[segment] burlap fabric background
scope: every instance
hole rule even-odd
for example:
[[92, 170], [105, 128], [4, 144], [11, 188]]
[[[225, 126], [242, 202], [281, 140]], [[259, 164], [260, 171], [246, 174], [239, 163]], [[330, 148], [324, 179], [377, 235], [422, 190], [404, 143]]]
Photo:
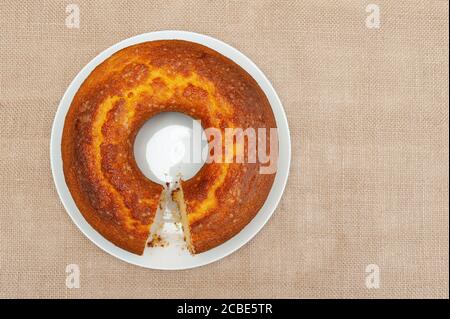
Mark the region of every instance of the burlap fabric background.
[[[381, 29], [368, 29], [365, 24], [368, 1], [118, 1], [79, 1], [81, 20], [79, 29], [66, 28], [66, 1], [0, 1], [0, 297], [356, 297], [448, 297], [448, 185], [448, 1], [372, 1], [380, 7]], [[163, 29], [180, 29], [204, 33], [225, 41], [245, 53], [264, 71], [278, 92], [286, 110], [292, 137], [292, 163], [289, 181], [282, 201], [269, 223], [249, 244], [223, 260], [197, 269], [174, 272], [148, 270], [127, 264], [103, 252], [87, 239], [70, 220], [57, 196], [50, 171], [49, 144], [51, 126], [60, 98], [77, 72], [97, 54], [118, 41], [136, 34]], [[366, 289], [365, 269], [368, 264], [377, 264], [382, 272], [380, 289]], [[79, 264], [81, 272], [81, 288], [67, 290], [65, 267], [72, 263]]]

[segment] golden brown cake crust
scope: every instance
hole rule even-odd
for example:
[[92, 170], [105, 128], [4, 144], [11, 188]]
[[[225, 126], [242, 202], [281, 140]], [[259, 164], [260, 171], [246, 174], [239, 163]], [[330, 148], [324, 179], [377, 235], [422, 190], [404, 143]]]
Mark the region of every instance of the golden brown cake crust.
[[[117, 52], [98, 66], [83, 83], [74, 98], [66, 117], [62, 141], [62, 155], [65, 178], [70, 191], [80, 211], [92, 227], [117, 246], [137, 254], [142, 255], [163, 187], [147, 179], [137, 167], [133, 152], [134, 139], [142, 124], [157, 113], [170, 111], [181, 112], [200, 120], [203, 127], [214, 127], [223, 130], [228, 127], [276, 128], [275, 121], [269, 102], [255, 81], [241, 67], [213, 50], [198, 44], [177, 40], [166, 40], [137, 44]], [[195, 177], [182, 183], [191, 230], [192, 243], [197, 254], [217, 246], [231, 238], [250, 222], [265, 202], [274, 180], [274, 174], [259, 174], [259, 164], [239, 163], [206, 163]]]

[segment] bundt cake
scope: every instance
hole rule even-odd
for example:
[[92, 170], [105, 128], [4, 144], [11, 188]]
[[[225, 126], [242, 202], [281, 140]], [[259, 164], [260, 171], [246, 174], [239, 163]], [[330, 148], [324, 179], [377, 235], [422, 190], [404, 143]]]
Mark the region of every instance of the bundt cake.
[[[222, 131], [226, 128], [275, 128], [276, 124], [270, 105], [265, 95], [254, 79], [237, 64], [213, 50], [199, 44], [178, 40], [162, 40], [142, 43], [128, 47], [117, 52], [98, 65], [81, 85], [72, 102], [65, 120], [62, 141], [62, 156], [65, 179], [74, 201], [85, 218], [101, 235], [119, 247], [136, 254], [143, 254], [164, 187], [148, 179], [139, 169], [134, 158], [134, 140], [139, 129], [148, 119], [161, 112], [181, 112], [201, 121], [203, 127], [214, 127]], [[200, 253], [222, 244], [243, 229], [257, 213], [265, 202], [274, 180], [274, 174], [260, 174], [260, 163], [225, 163], [207, 162], [193, 178], [180, 182], [172, 197], [179, 205], [188, 247], [192, 253]]]

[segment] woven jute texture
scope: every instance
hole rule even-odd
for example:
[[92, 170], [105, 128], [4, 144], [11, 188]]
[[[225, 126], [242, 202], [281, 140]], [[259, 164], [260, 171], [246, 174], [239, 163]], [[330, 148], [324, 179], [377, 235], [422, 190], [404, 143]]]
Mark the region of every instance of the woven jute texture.
[[[80, 9], [80, 28], [67, 28], [66, 23], [68, 1], [6, 1], [0, 3], [0, 297], [132, 297], [181, 297], [185, 298], [230, 297], [369, 297], [448, 297], [449, 210], [448, 93], [448, 1], [377, 1], [380, 20], [379, 29], [366, 24], [368, 1], [225, 1], [73, 1]], [[78, 71], [100, 52], [122, 39], [141, 33], [167, 29], [187, 30], [210, 35], [232, 45], [252, 59], [270, 79], [282, 100], [288, 118], [292, 141], [292, 162], [288, 184], [279, 207], [268, 223], [256, 237], [235, 253], [213, 264], [186, 271], [160, 271], [145, 269], [122, 262], [99, 249], [80, 232], [66, 213], [56, 193], [50, 169], [49, 148], [51, 126], [60, 98]], [[80, 289], [66, 288], [66, 267], [70, 263], [80, 267]], [[379, 288], [368, 289], [366, 267], [374, 263], [379, 269]]]

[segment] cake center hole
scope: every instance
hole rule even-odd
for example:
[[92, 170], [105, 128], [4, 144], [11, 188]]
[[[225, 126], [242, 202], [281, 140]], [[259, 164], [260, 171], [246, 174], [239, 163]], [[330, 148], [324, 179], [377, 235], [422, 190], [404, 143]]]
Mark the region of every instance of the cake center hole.
[[175, 181], [181, 177], [184, 181], [192, 178], [200, 170], [204, 163], [202, 155], [202, 150], [206, 147], [207, 143], [205, 133], [199, 122], [184, 114], [176, 112], [164, 112], [153, 117], [146, 122], [139, 131], [136, 137], [134, 145], [134, 154], [138, 166], [145, 176], [157, 183], [162, 184]]

